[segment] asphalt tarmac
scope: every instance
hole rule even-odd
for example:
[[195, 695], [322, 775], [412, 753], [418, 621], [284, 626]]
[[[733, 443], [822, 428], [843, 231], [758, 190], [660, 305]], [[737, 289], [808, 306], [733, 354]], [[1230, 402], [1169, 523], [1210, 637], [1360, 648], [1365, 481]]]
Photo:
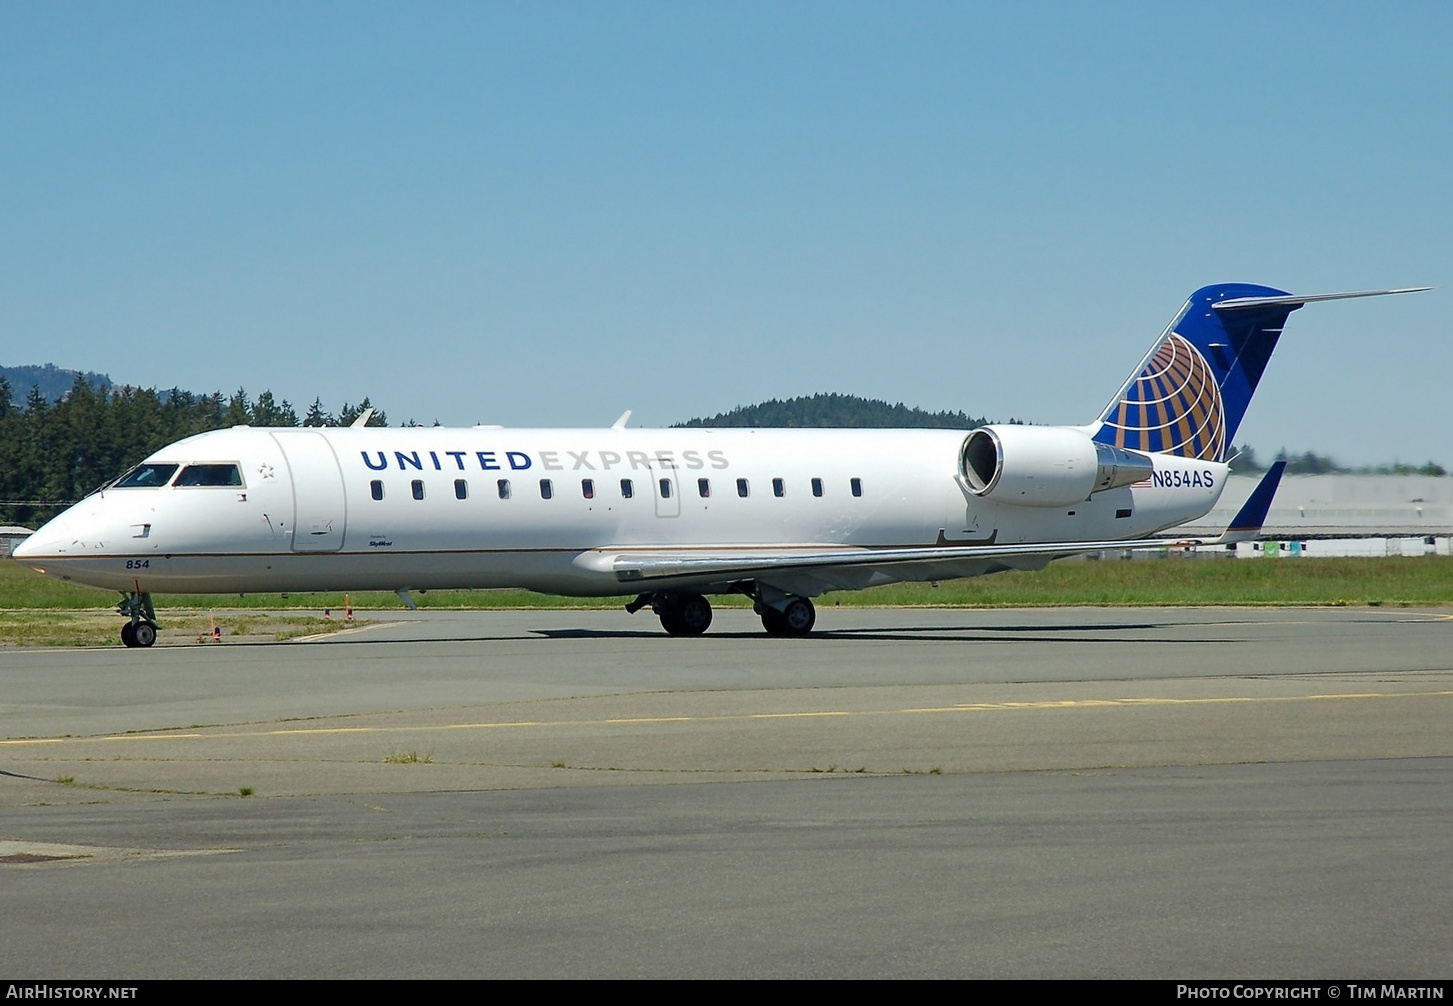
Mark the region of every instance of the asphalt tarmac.
[[1453, 959], [1453, 616], [1443, 609], [1272, 609], [876, 610], [823, 608], [812, 638], [768, 639], [748, 612], [722, 610], [705, 638], [667, 638], [650, 615], [583, 611], [362, 613], [370, 624], [313, 642], [123, 647], [0, 652], [0, 978], [335, 977], [1147, 977], [1181, 980], [1447, 978]]

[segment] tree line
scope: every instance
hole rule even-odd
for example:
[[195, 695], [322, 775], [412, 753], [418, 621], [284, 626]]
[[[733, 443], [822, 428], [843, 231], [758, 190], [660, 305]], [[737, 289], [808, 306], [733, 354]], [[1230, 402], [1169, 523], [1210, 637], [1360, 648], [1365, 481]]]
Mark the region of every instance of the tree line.
[[[1447, 469], [1431, 460], [1421, 465], [1414, 465], [1398, 462], [1386, 463], [1374, 466], [1348, 467], [1339, 465], [1333, 458], [1310, 451], [1293, 454], [1282, 448], [1272, 461], [1287, 461], [1286, 473], [1313, 475], [1336, 474], [1414, 475], [1442, 477], [1448, 474]], [[1264, 472], [1270, 466], [1259, 461], [1254, 449], [1248, 444], [1243, 444], [1230, 461], [1231, 472], [1248, 474]]]
[[[53, 404], [37, 385], [32, 385], [22, 404], [15, 401], [9, 380], [0, 373], [0, 524], [36, 525], [115, 478], [164, 445], [194, 434], [239, 425], [268, 426], [319, 426], [348, 425], [372, 406], [367, 397], [356, 405], [346, 403], [336, 416], [326, 411], [317, 398], [300, 419], [292, 404], [265, 391], [251, 399], [242, 388], [231, 394], [196, 395], [176, 388], [166, 391], [128, 387], [96, 387], [82, 375], [77, 375], [69, 392]], [[385, 414], [375, 410], [367, 425], [388, 425]]]

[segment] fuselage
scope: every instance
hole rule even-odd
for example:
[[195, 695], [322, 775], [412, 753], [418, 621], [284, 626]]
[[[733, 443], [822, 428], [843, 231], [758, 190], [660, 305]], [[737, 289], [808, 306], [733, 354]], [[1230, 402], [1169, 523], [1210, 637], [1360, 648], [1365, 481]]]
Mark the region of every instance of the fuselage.
[[[328, 590], [518, 587], [570, 596], [633, 593], [593, 557], [609, 553], [721, 550], [732, 555], [820, 547], [901, 548], [949, 544], [1129, 540], [1198, 518], [1213, 508], [1225, 481], [1225, 464], [1153, 454], [1154, 474], [1138, 484], [1105, 490], [1068, 506], [1018, 506], [976, 496], [964, 486], [963, 451], [968, 431], [884, 430], [377, 428], [269, 429], [237, 427], [190, 437], [155, 452], [136, 474], [72, 506], [17, 548], [16, 557], [48, 575], [128, 592], [272, 592]], [[1005, 566], [967, 561], [946, 568], [875, 575], [871, 581], [975, 575]], [[682, 584], [706, 590], [714, 585], [698, 577]]]

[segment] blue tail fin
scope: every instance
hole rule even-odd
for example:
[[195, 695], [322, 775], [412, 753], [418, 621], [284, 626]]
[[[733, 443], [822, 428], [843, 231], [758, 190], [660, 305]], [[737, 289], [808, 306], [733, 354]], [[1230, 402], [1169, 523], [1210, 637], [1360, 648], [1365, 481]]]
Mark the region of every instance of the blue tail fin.
[[1102, 415], [1094, 441], [1142, 452], [1164, 453], [1217, 462], [1226, 460], [1236, 433], [1290, 312], [1310, 302], [1348, 299], [1417, 292], [1430, 288], [1422, 287], [1295, 296], [1267, 287], [1245, 284], [1224, 284], [1202, 288], [1194, 293]]
[[1142, 452], [1163, 453], [1219, 462], [1226, 458], [1236, 432], [1290, 312], [1301, 306], [1301, 300], [1267, 287], [1245, 284], [1226, 284], [1201, 288], [1192, 296], [1103, 414], [1094, 440]]

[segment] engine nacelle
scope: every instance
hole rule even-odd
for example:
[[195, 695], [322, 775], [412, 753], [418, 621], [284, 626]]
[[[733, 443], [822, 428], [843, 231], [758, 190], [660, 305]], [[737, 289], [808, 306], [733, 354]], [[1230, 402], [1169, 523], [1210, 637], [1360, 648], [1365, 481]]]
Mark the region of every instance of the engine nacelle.
[[1063, 506], [1087, 500], [1093, 493], [1128, 485], [1150, 478], [1154, 470], [1150, 457], [1110, 445], [1095, 442], [1081, 430], [1062, 427], [1015, 426], [985, 426], [970, 432], [961, 451], [961, 470], [966, 488], [976, 495], [1002, 503], [1040, 507]]

